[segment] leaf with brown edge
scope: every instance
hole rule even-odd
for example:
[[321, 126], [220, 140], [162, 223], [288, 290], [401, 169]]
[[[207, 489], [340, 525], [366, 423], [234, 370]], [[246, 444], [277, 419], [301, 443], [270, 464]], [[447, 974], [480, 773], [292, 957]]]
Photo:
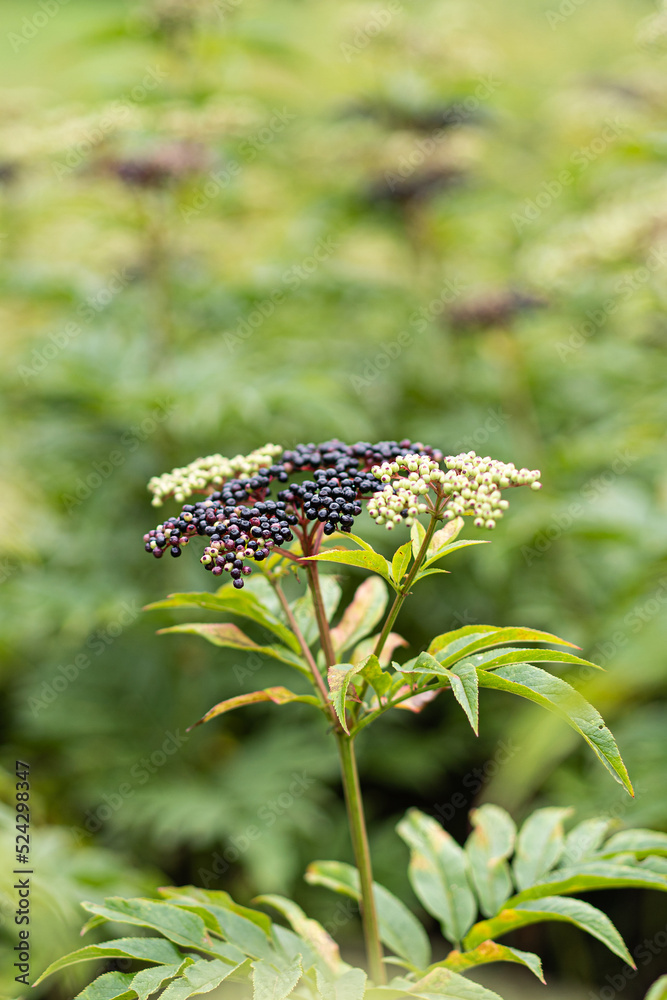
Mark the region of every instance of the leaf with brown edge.
[[430, 968], [443, 967], [448, 968], [457, 973], [464, 973], [481, 965], [499, 962], [507, 962], [519, 964], [528, 968], [543, 984], [545, 981], [540, 958], [535, 954], [508, 947], [491, 940], [486, 940], [471, 951], [461, 952], [457, 950], [451, 951], [444, 961]]
[[277, 686], [233, 697], [217, 704], [197, 722], [186, 731], [188, 731], [218, 716], [247, 705], [265, 702], [272, 702], [278, 705], [282, 705], [294, 702], [299, 702], [314, 705], [321, 708], [320, 703], [316, 697], [308, 695], [298, 695], [281, 686]]
[[265, 655], [285, 663], [297, 669], [306, 676], [310, 676], [309, 671], [300, 656], [283, 646], [277, 645], [262, 646], [256, 643], [237, 626], [232, 623], [187, 623], [181, 625], [173, 626], [159, 630], [157, 634], [192, 634], [200, 636], [216, 646], [243, 650]]
[[380, 620], [386, 608], [388, 597], [387, 588], [381, 579], [375, 576], [371, 576], [360, 584], [355, 593], [354, 597], [346, 609], [338, 625], [331, 630], [331, 638], [335, 654], [340, 654], [350, 647], [354, 645], [374, 628]]

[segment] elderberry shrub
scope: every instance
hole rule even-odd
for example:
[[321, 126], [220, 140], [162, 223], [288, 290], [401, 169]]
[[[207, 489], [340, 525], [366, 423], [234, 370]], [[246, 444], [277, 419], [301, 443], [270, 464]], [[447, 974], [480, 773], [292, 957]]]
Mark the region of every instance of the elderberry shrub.
[[[193, 493], [208, 493], [206, 499], [183, 506], [179, 514], [168, 518], [144, 536], [145, 550], [158, 559], [168, 550], [173, 557], [179, 557], [184, 546], [196, 535], [205, 536], [208, 542], [201, 559], [202, 565], [216, 576], [228, 572], [236, 588], [243, 588], [243, 578], [252, 571], [246, 560], [263, 561], [275, 546], [281, 546], [295, 539], [291, 529], [298, 525], [307, 528], [309, 522], [320, 522], [326, 535], [339, 531], [350, 532], [355, 519], [362, 511], [361, 499], [382, 489], [382, 483], [370, 469], [407, 453], [439, 461], [443, 453], [420, 443], [387, 441], [374, 444], [360, 442], [350, 446], [334, 439], [320, 444], [301, 444], [287, 451], [270, 444], [246, 457], [239, 456], [231, 460], [218, 456], [210, 456], [151, 480], [149, 487], [158, 505], [168, 495], [181, 501]], [[299, 483], [290, 481], [291, 474], [312, 472], [312, 478]], [[272, 498], [271, 483], [288, 484]], [[232, 472], [245, 471], [244, 477], [228, 478]]]

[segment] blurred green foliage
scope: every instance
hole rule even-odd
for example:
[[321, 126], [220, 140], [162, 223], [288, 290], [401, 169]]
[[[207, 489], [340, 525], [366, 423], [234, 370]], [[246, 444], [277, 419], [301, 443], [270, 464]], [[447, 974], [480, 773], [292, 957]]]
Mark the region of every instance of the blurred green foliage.
[[[306, 893], [311, 912], [329, 904], [300, 881], [306, 862], [316, 856], [349, 858], [333, 756], [321, 730], [295, 709], [257, 709], [183, 738], [186, 727], [220, 698], [281, 681], [280, 669], [153, 632], [177, 618], [138, 609], [168, 592], [206, 586], [195, 556], [157, 565], [144, 554], [140, 536], [157, 521], [144, 486], [149, 477], [208, 453], [236, 454], [265, 443], [411, 436], [452, 452], [471, 449], [543, 471], [541, 495], [519, 496], [487, 547], [454, 556], [450, 580], [428, 582], [402, 624], [414, 651], [427, 634], [475, 621], [536, 626], [569, 637], [607, 668], [605, 676], [570, 675], [613, 727], [639, 792], [632, 803], [588, 759], [568, 728], [490, 693], [483, 699], [481, 740], [439, 700], [421, 717], [385, 722], [361, 748], [379, 880], [410, 898], [393, 823], [408, 804], [437, 813], [460, 835], [475, 797], [496, 801], [520, 818], [538, 804], [575, 804], [580, 817], [608, 811], [624, 823], [667, 828], [665, 723], [667, 616], [666, 342], [665, 302], [667, 106], [665, 17], [647, 0], [588, 0], [580, 5], [533, 0], [493, 6], [462, 0], [379, 3], [256, 0], [35, 3], [4, 0], [0, 14], [0, 152], [2, 367], [1, 702], [8, 773], [16, 755], [31, 762], [46, 844], [55, 827], [78, 831], [70, 851], [105, 861], [105, 890], [124, 891], [134, 867], [251, 896], [258, 890]], [[309, 787], [290, 807], [260, 813], [305, 769]], [[605, 960], [572, 951], [575, 974], [594, 983]], [[247, 851], [234, 848], [259, 815], [265, 835]], [[665, 924], [654, 905], [627, 936]], [[508, 733], [517, 749], [501, 767], [495, 757]], [[72, 873], [67, 899], [86, 896], [79, 874]], [[48, 848], [36, 847], [35, 862], [46, 876]], [[60, 918], [70, 934], [79, 917], [68, 909]], [[550, 751], [548, 766], [536, 765], [538, 742]]]

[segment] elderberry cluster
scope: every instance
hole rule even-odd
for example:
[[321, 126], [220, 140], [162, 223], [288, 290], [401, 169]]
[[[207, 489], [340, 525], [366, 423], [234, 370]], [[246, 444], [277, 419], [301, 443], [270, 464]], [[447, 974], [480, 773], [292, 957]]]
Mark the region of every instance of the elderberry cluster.
[[[206, 536], [208, 543], [201, 558], [202, 565], [216, 576], [228, 571], [236, 588], [243, 588], [243, 578], [252, 571], [246, 560], [263, 561], [275, 546], [281, 546], [293, 540], [292, 528], [299, 524], [305, 531], [308, 522], [321, 522], [324, 534], [351, 530], [354, 520], [362, 511], [361, 498], [377, 491], [381, 484], [372, 471], [374, 467], [408, 452], [437, 463], [443, 453], [411, 441], [347, 444], [333, 440], [320, 444], [299, 444], [294, 449], [282, 452], [279, 463], [269, 464], [283, 450], [270, 444], [248, 456], [228, 460], [218, 455], [196, 460], [188, 466], [152, 479], [149, 488], [158, 504], [169, 494], [182, 502], [189, 493], [208, 491], [217, 484], [222, 487], [200, 501], [182, 506], [180, 514], [167, 519], [144, 536], [145, 549], [159, 559], [168, 550], [173, 557], [179, 557], [183, 548], [196, 535]], [[313, 478], [299, 483], [289, 481], [292, 474], [312, 471]], [[272, 500], [270, 486], [274, 481], [288, 485]], [[232, 473], [242, 471], [241, 478], [228, 478]]]

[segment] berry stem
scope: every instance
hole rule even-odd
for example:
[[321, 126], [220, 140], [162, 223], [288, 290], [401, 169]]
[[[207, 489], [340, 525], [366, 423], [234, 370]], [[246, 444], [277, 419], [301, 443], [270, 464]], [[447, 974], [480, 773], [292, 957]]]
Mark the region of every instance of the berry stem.
[[373, 888], [373, 880], [371, 860], [353, 739], [340, 731], [336, 733], [348, 819], [356, 864], [359, 873], [361, 896], [361, 912], [367, 958], [370, 976], [376, 985], [385, 985], [386, 979]]

